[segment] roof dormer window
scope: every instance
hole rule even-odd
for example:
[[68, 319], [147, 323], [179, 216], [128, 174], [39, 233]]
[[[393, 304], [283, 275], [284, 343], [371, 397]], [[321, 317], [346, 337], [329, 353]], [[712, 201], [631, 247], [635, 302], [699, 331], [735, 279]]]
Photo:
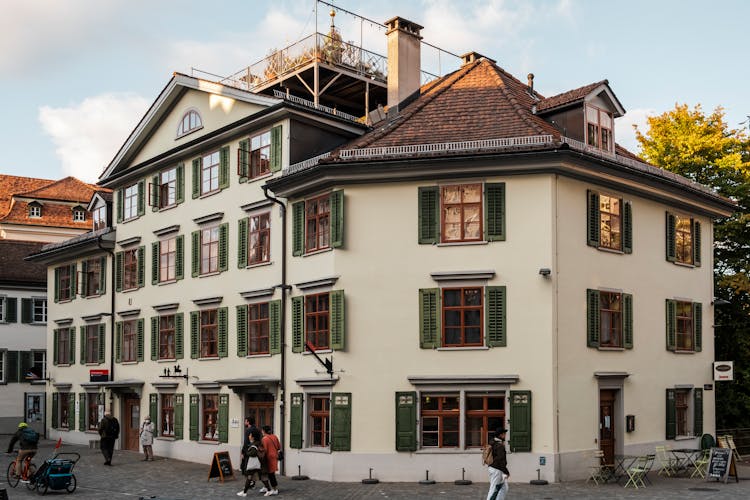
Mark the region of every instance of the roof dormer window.
[[39, 204], [33, 203], [29, 205], [29, 217], [32, 218], [40, 218], [42, 214], [41, 206]]
[[588, 104], [586, 106], [586, 141], [587, 145], [609, 152], [613, 151], [614, 142], [613, 137], [613, 120], [612, 113]]
[[197, 110], [191, 109], [184, 114], [178, 126], [176, 137], [177, 139], [202, 128], [203, 127], [202, 120]]
[[85, 216], [85, 212], [82, 208], [78, 207], [73, 209], [73, 221], [76, 222], [83, 222], [86, 220]]

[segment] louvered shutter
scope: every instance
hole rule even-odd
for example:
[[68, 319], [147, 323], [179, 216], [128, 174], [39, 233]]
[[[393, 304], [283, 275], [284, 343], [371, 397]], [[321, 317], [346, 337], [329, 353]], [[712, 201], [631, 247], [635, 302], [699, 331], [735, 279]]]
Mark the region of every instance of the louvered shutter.
[[145, 180], [140, 180], [137, 185], [138, 194], [137, 205], [138, 216], [141, 216], [145, 214]]
[[200, 264], [201, 260], [200, 249], [200, 231], [192, 231], [192, 277], [198, 277], [200, 274]]
[[175, 359], [183, 359], [184, 355], [184, 313], [175, 313]]
[[218, 421], [218, 439], [220, 443], [228, 443], [228, 432], [229, 420], [228, 416], [229, 408], [229, 396], [226, 394], [219, 394]]
[[160, 273], [160, 242], [153, 242], [151, 246], [152, 246], [152, 285], [156, 285], [159, 283]]
[[[11, 383], [18, 383], [20, 379], [19, 378], [19, 367], [20, 363], [19, 356], [19, 351], [6, 351], [7, 366], [3, 368], [6, 370], [6, 382]], [[0, 356], [2, 356], [1, 352]]]
[[633, 349], [633, 295], [622, 293], [623, 301], [623, 315], [622, 317], [623, 323], [622, 327], [624, 347], [627, 349]]
[[229, 187], [230, 177], [229, 162], [230, 164], [229, 146], [225, 146], [220, 149], [219, 181], [219, 188], [224, 189]]
[[85, 364], [88, 362], [87, 355], [87, 339], [86, 326], [80, 326], [79, 330], [80, 332], [80, 356], [81, 364]]
[[675, 389], [666, 389], [666, 439], [675, 439], [676, 435], [676, 416], [675, 393]]
[[117, 223], [122, 222], [123, 218], [124, 196], [124, 188], [120, 188], [122, 189], [117, 190], [116, 213], [116, 219]]
[[180, 163], [177, 167], [176, 172], [176, 203], [180, 204], [184, 202], [185, 179], [184, 172], [184, 163]]
[[440, 315], [439, 294], [440, 292], [438, 288], [430, 289], [419, 289], [420, 313], [420, 348], [426, 349], [439, 347], [440, 343]]
[[243, 269], [247, 267], [248, 259], [248, 218], [243, 218], [238, 221], [238, 268]]
[[342, 190], [337, 190], [332, 192], [330, 196], [331, 222], [331, 247], [334, 248], [342, 247], [344, 242], [344, 194]]
[[97, 328], [98, 332], [98, 363], [100, 364], [105, 362], [106, 348], [106, 326], [104, 323], [100, 323]]
[[116, 322], [115, 348], [115, 359], [117, 363], [121, 362], [121, 354], [122, 338], [123, 324], [120, 320], [120, 322]]
[[486, 241], [503, 241], [506, 239], [505, 222], [505, 183], [486, 183], [485, 187], [486, 210], [485, 237]]
[[693, 262], [696, 267], [701, 267], [701, 224], [699, 221], [693, 220], [692, 234], [693, 238]]
[[600, 343], [600, 295], [599, 290], [587, 289], [586, 293], [587, 301], [587, 347], [599, 348]]
[[330, 291], [330, 332], [331, 348], [334, 350], [345, 350], [345, 299], [343, 290]]
[[199, 394], [190, 394], [189, 407], [189, 439], [195, 441], [199, 440], [199, 432], [198, 428], [199, 424]]
[[28, 374], [30, 373], [33, 366], [33, 351], [20, 351], [20, 362], [19, 381], [22, 382], [30, 383], [32, 380], [28, 378]]
[[159, 175], [153, 176], [151, 181], [150, 198], [150, 204], [152, 208], [152, 211], [158, 211], [159, 207], [159, 193], [160, 189], [159, 180]]
[[676, 350], [676, 301], [668, 299], [666, 301], [666, 346], [667, 350], [674, 351]]
[[175, 394], [174, 419], [174, 436], [175, 440], [179, 440], [183, 439], [184, 417], [184, 395], [180, 394]]
[[488, 286], [486, 289], [486, 311], [487, 345], [490, 347], [503, 347], [507, 346], [507, 336], [506, 332], [507, 328], [506, 315], [506, 286]]
[[296, 202], [292, 204], [292, 244], [293, 256], [299, 256], [303, 255], [305, 246], [304, 236], [305, 214], [305, 202]]
[[631, 202], [624, 202], [623, 207], [623, 253], [632, 253], [633, 243], [632, 210], [632, 206]]
[[160, 320], [159, 316], [152, 316], [151, 319], [151, 360], [155, 361], [159, 359], [159, 324]]
[[[76, 345], [75, 338], [76, 340], [75, 330], [74, 326], [68, 329], [69, 341], [69, 364], [74, 365], [76, 361], [76, 351], [75, 349]], [[82, 360], [81, 363], [85, 365], [85, 360]]]
[[276, 172], [282, 169], [282, 154], [283, 148], [282, 143], [283, 139], [282, 134], [282, 126], [278, 125], [271, 129], [271, 149], [270, 168], [271, 172]]
[[77, 265], [74, 263], [70, 265], [70, 277], [69, 294], [70, 300], [74, 300], [76, 298], [77, 290]]
[[137, 322], [137, 361], [141, 363], [144, 359], [144, 339], [145, 331], [144, 319], [140, 318]]
[[51, 426], [54, 430], [59, 428], [59, 393], [55, 392], [52, 395], [52, 405]]
[[511, 452], [532, 452], [532, 396], [531, 391], [510, 391], [510, 417], [509, 421], [510, 439], [509, 441]]
[[674, 215], [667, 212], [666, 215], [666, 260], [672, 262], [677, 261], [676, 254], [676, 219]]
[[191, 352], [191, 359], [198, 359], [200, 350], [199, 348], [200, 312], [198, 311], [191, 311], [190, 316], [190, 332], [191, 344], [190, 348]]
[[247, 139], [239, 140], [238, 159], [238, 166], [237, 171], [239, 178], [239, 182], [243, 183], [247, 182], [248, 172], [248, 168], [249, 146], [249, 142]]
[[702, 352], [702, 303], [694, 302], [692, 307], [693, 311], [693, 324], [694, 344], [694, 348], [695, 352]]
[[280, 319], [281, 313], [281, 300], [273, 300], [269, 302], [269, 350], [270, 354], [281, 354], [281, 323]]
[[331, 432], [330, 447], [331, 451], [351, 451], [351, 430], [352, 408], [351, 393], [332, 393], [331, 398]]
[[68, 427], [70, 431], [75, 430], [75, 393], [71, 392], [68, 395]]
[[117, 292], [121, 292], [123, 288], [123, 276], [124, 256], [123, 252], [116, 252], [115, 257], [115, 286]]
[[102, 256], [104, 257], [100, 257], [100, 264], [99, 287], [99, 294], [106, 294], [106, 284], [107, 264], [107, 260], [106, 256]]
[[21, 315], [21, 322], [27, 324], [33, 322], [33, 300], [29, 298], [22, 298]]
[[60, 291], [59, 287], [60, 281], [60, 275], [61, 269], [59, 268], [55, 268], [54, 271], [54, 302], [59, 302], [60, 296]]
[[81, 296], [88, 296], [88, 278], [87, 274], [88, 264], [87, 260], [83, 260], [81, 264]]
[[219, 226], [219, 244], [218, 267], [220, 272], [226, 271], [228, 268], [228, 233], [229, 223], [224, 223]]
[[291, 314], [292, 318], [292, 352], [297, 353], [303, 352], [304, 348], [303, 346], [304, 340], [304, 297], [301, 296], [291, 297], [291, 302], [292, 310]]
[[222, 307], [218, 309], [218, 356], [223, 358], [228, 356], [228, 307]]
[[236, 306], [237, 328], [237, 355], [244, 358], [247, 354], [247, 342], [248, 324], [247, 322], [248, 306], [243, 304]]
[[139, 246], [137, 250], [137, 273], [138, 287], [141, 288], [145, 285], [145, 246]]
[[86, 431], [86, 418], [87, 410], [86, 412], [87, 407], [86, 402], [86, 393], [79, 393], [79, 431]]
[[175, 259], [175, 280], [182, 280], [184, 276], [184, 236], [179, 234], [176, 238]]
[[17, 297], [6, 297], [5, 301], [6, 311], [5, 319], [6, 323], [17, 323]]
[[192, 162], [192, 198], [194, 199], [198, 198], [201, 194], [201, 184], [202, 162], [202, 158], [195, 158]]
[[587, 189], [587, 244], [590, 246], [599, 247], [600, 243], [600, 197], [598, 193]]
[[395, 396], [396, 412], [396, 451], [417, 451], [417, 414], [416, 410], [417, 406], [417, 392], [396, 392]]
[[703, 388], [696, 388], [693, 390], [694, 402], [694, 411], [693, 420], [694, 424], [693, 435], [696, 436], [701, 436], [703, 433]]
[[418, 244], [435, 244], [439, 242], [439, 223], [440, 219], [439, 196], [439, 186], [431, 186], [427, 187], [418, 187]]
[[151, 419], [154, 424], [154, 436], [158, 436], [159, 427], [158, 422], [160, 422], [158, 411], [159, 410], [158, 403], [158, 394], [153, 393], [149, 395], [149, 415]]
[[295, 449], [301, 449], [303, 442], [302, 430], [303, 428], [303, 399], [304, 395], [301, 393], [291, 393], [290, 426], [290, 436], [289, 447]]
[[54, 329], [56, 330], [53, 330], [53, 365], [57, 365], [59, 357], [58, 352], [58, 343], [59, 333], [58, 329]]

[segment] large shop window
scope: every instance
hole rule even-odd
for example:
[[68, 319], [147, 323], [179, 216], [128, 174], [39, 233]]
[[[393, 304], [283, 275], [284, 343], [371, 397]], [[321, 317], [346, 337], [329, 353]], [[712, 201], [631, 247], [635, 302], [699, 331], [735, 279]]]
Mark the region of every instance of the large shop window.
[[104, 393], [82, 393], [81, 398], [82, 402], [80, 410], [81, 414], [86, 416], [85, 426], [81, 426], [81, 430], [85, 429], [89, 431], [98, 431], [98, 426], [104, 415], [104, 411], [105, 397]]
[[587, 289], [587, 346], [595, 348], [620, 348], [633, 349], [633, 298], [631, 294], [616, 292]]
[[329, 292], [292, 297], [292, 352], [301, 352], [305, 351], [305, 344], [310, 343], [315, 350], [343, 350], [345, 346], [345, 303], [343, 290], [337, 290]]
[[[169, 437], [175, 437], [175, 394], [160, 394], [161, 397], [158, 421], [159, 423], [159, 431], [162, 436]], [[151, 415], [152, 420], [158, 417], [155, 415]]]
[[666, 308], [667, 349], [672, 351], [685, 352], [700, 352], [702, 349], [702, 304], [697, 302], [690, 302], [666, 299]]
[[666, 260], [672, 262], [699, 267], [701, 264], [701, 223], [693, 218], [682, 215], [673, 214], [668, 212], [666, 214]]
[[325, 195], [315, 197], [304, 201], [292, 203], [293, 223], [293, 255], [298, 256], [331, 248], [337, 248], [343, 246], [344, 222], [344, 198], [343, 191], [338, 190]]
[[703, 435], [703, 388], [694, 388], [690, 387], [684, 387], [668, 388], [666, 391], [666, 439], [674, 439], [678, 437], [694, 437]]

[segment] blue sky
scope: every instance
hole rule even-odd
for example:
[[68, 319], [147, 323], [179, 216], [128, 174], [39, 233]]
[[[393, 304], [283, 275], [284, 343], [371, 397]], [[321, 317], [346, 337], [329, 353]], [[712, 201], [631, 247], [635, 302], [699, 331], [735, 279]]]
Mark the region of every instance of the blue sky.
[[[175, 70], [189, 74], [192, 67], [227, 76], [264, 57], [271, 48], [285, 46], [315, 31], [314, 0], [3, 0], [3, 15], [0, 19], [0, 95], [4, 95], [0, 125], [0, 173], [56, 179], [70, 174], [93, 183]], [[750, 2], [739, 0], [698, 1], [694, 0], [520, 0], [388, 0], [372, 1], [334, 0], [335, 5], [380, 22], [398, 15], [423, 25], [424, 40], [459, 55], [472, 50], [492, 58], [522, 81], [533, 71], [536, 89], [548, 96], [606, 78], [628, 113], [617, 124], [616, 141], [636, 151], [631, 124], [643, 124], [647, 115], [659, 114], [673, 108], [675, 103], [702, 104], [705, 111], [724, 106], [730, 126], [737, 126], [750, 115], [750, 67], [747, 63], [747, 21], [750, 17]], [[345, 40], [359, 40], [361, 30], [366, 48], [385, 54], [385, 31], [339, 12], [335, 19]], [[319, 31], [327, 31], [329, 7], [319, 5]]]

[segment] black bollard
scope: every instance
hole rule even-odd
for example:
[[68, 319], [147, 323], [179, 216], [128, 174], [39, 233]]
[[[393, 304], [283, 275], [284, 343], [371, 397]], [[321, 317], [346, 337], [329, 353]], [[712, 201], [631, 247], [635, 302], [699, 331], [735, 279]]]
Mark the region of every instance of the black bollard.
[[462, 468], [462, 478], [459, 480], [455, 480], [454, 483], [456, 485], [471, 485], [473, 481], [469, 480], [465, 480], [465, 468]]
[[369, 468], [369, 477], [360, 481], [364, 484], [378, 484], [379, 480], [375, 478], [372, 477], [372, 474], [373, 468]]
[[419, 484], [426, 485], [431, 485], [435, 484], [435, 481], [430, 479], [429, 478], [429, 470], [426, 470], [426, 477], [424, 480], [420, 480], [419, 483]]
[[547, 485], [549, 481], [543, 480], [540, 477], [540, 469], [536, 469], [538, 477], [536, 480], [531, 480], [530, 483], [532, 485]]
[[301, 474], [301, 467], [302, 466], [298, 465], [298, 475], [292, 476], [291, 479], [294, 480], [308, 480], [309, 478], [308, 476], [304, 475]]

